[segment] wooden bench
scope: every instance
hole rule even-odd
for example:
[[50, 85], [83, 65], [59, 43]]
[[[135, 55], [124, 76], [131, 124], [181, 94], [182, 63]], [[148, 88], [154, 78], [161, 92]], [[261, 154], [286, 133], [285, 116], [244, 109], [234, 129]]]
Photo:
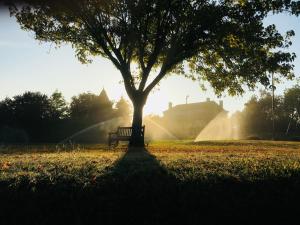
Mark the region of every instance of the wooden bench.
[[[109, 133], [108, 142], [109, 147], [114, 147], [118, 146], [120, 140], [121, 141], [130, 141], [132, 133], [132, 127], [118, 127], [116, 132], [111, 132]], [[142, 126], [140, 135], [144, 138], [145, 128], [145, 126]]]

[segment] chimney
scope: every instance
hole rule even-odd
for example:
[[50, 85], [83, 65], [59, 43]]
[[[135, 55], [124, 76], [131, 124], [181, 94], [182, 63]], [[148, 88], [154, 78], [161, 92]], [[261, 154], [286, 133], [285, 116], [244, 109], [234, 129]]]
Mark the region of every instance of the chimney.
[[206, 101], [209, 102], [210, 102], [210, 98], [207, 98]]
[[172, 102], [169, 102], [169, 109], [172, 109], [173, 105], [172, 106]]
[[221, 100], [219, 101], [219, 105], [223, 110], [223, 100]]

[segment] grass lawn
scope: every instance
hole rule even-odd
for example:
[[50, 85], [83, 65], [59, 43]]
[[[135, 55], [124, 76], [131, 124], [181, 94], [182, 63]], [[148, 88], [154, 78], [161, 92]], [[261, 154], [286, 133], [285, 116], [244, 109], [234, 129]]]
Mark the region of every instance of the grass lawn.
[[70, 146], [73, 148], [51, 145], [21, 146], [0, 146], [0, 224], [137, 224], [299, 224], [293, 222], [298, 216], [300, 212], [300, 142], [244, 141], [208, 142], [194, 143], [185, 141], [175, 142], [154, 142], [142, 151], [134, 150], [127, 151], [125, 147], [109, 150], [103, 145]]

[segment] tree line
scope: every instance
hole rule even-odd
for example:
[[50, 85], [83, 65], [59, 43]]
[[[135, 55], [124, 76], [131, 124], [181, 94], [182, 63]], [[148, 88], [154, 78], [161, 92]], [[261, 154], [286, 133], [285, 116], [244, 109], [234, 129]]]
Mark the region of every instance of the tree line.
[[[39, 92], [28, 92], [0, 101], [0, 143], [58, 143], [62, 141], [95, 142], [104, 142], [107, 138], [107, 133], [114, 130], [118, 126], [127, 126], [131, 121], [131, 107], [127, 101], [122, 98], [116, 102], [111, 101], [103, 90], [100, 95], [89, 93], [83, 93], [73, 97], [70, 103], [67, 102], [61, 92], [55, 91], [52, 95], [48, 96]], [[272, 112], [272, 96], [270, 92], [262, 90], [258, 96], [253, 96], [245, 105], [244, 109], [240, 112], [236, 112], [233, 116], [239, 128], [241, 138], [252, 138], [271, 139], [273, 131], [272, 120], [274, 119], [275, 127], [274, 131], [275, 135], [275, 139], [298, 139], [300, 132], [300, 85], [297, 85], [287, 90], [281, 95], [274, 96], [274, 115]]]
[[298, 137], [300, 133], [300, 85], [296, 85], [291, 88], [286, 90], [283, 95], [274, 95], [274, 115], [272, 109], [272, 94], [267, 91], [261, 91], [259, 96], [254, 96], [246, 103], [244, 108], [242, 112], [238, 112], [234, 115], [239, 123], [240, 128], [243, 137], [256, 138], [271, 139], [273, 132], [273, 127], [272, 123], [274, 118], [274, 139], [299, 139]]
[[[106, 140], [108, 130], [120, 125], [126, 124], [130, 122], [130, 107], [127, 101], [122, 98], [115, 103], [108, 98], [104, 89], [99, 96], [91, 93], [83, 93], [76, 96], [72, 97], [71, 102], [68, 104], [61, 92], [56, 91], [50, 96], [37, 92], [26, 92], [20, 95], [17, 95], [11, 98], [6, 98], [0, 102], [0, 143], [37, 143], [41, 142], [54, 143], [60, 142], [71, 137], [76, 140], [83, 142], [97, 142]], [[89, 127], [93, 127], [78, 135], [73, 135]]]

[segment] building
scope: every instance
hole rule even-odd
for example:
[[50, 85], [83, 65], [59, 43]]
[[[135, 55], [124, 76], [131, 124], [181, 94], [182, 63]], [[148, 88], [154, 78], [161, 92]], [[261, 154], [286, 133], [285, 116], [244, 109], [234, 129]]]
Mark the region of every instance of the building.
[[177, 137], [180, 138], [195, 138], [206, 125], [220, 113], [226, 112], [223, 107], [223, 101], [219, 101], [219, 105], [215, 101], [211, 101], [208, 97], [207, 101], [203, 102], [196, 103], [184, 104], [173, 106], [172, 103], [169, 103], [169, 110], [164, 111], [162, 121], [163, 125]]

